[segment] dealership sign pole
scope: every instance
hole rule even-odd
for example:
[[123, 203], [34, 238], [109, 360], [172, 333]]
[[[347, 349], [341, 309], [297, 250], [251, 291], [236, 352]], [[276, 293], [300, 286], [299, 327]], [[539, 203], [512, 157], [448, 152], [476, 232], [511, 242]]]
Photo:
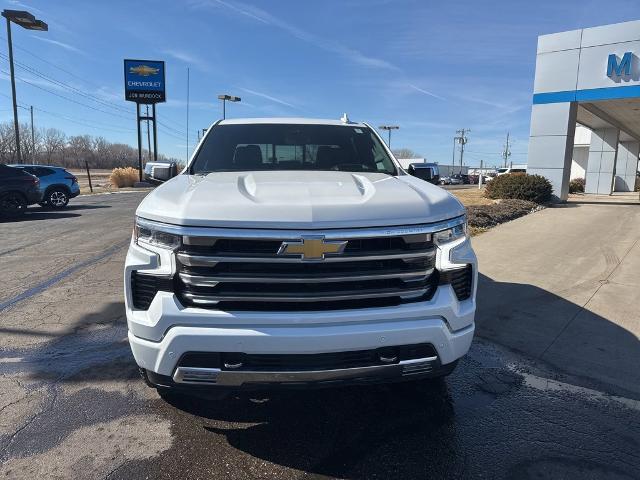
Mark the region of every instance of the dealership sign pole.
[[[142, 182], [142, 145], [140, 121], [153, 121], [154, 148], [154, 161], [157, 161], [157, 138], [156, 115], [156, 103], [161, 103], [166, 101], [165, 89], [165, 66], [164, 61], [138, 60], [124, 59], [125, 99], [136, 103], [137, 121], [139, 177]], [[141, 116], [140, 110], [140, 106], [152, 104], [152, 116]]]

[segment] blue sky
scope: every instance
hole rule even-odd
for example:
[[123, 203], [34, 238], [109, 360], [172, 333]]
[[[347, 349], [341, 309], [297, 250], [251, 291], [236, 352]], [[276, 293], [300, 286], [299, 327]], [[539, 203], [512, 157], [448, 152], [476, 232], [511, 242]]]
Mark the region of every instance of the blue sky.
[[[18, 100], [22, 106], [34, 105], [37, 127], [57, 127], [69, 134], [101, 135], [110, 140], [136, 145], [135, 105], [123, 100], [123, 58], [166, 60], [167, 103], [158, 105], [160, 151], [180, 158], [186, 158], [186, 67], [190, 67], [190, 144], [193, 149], [197, 129], [207, 126], [222, 114], [216, 97], [220, 92], [242, 96], [242, 103], [228, 105], [228, 117], [303, 116], [337, 119], [346, 111], [352, 119], [377, 125], [393, 123], [402, 127], [393, 134], [392, 147], [407, 147], [435, 162], [450, 163], [455, 129], [471, 128], [464, 163], [498, 163], [507, 131], [511, 131], [513, 162], [526, 160], [529, 120], [537, 35], [640, 18], [635, 0], [439, 1], [415, 0], [250, 1], [220, 0], [55, 1], [3, 1], [3, 8], [28, 10], [49, 23], [49, 32], [31, 32], [13, 26], [14, 59], [32, 70], [16, 67]], [[11, 120], [5, 29], [0, 30], [0, 120]], [[28, 110], [20, 108], [21, 122], [29, 119]]]

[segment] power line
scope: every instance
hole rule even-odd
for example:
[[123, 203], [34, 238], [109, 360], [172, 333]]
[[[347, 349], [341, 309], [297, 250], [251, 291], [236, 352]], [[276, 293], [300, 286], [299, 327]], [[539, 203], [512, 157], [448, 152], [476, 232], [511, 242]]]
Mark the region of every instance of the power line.
[[[15, 61], [14, 63], [24, 70], [28, 71], [33, 74], [43, 79], [80, 95], [90, 100], [110, 108], [126, 113], [131, 112], [123, 106], [110, 101], [98, 98], [94, 94], [84, 91], [55, 78], [43, 73], [37, 69], [21, 62]], [[97, 86], [94, 82], [90, 82], [76, 75], [69, 71], [50, 62], [22, 47], [16, 47], [46, 63], [53, 66], [66, 73], [87, 83]], [[168, 125], [162, 124], [167, 128], [181, 135], [185, 135], [184, 131]], [[178, 122], [167, 118], [166, 121], [182, 127]], [[0, 56], [6, 59], [7, 57], [0, 52]]]
[[[21, 81], [33, 87], [37, 88], [62, 99], [66, 100], [81, 106], [97, 111], [121, 118], [126, 118], [127, 120], [131, 120], [130, 118], [120, 114], [102, 109], [76, 100], [48, 89], [44, 87], [31, 82], [21, 77], [15, 76]], [[164, 124], [160, 124], [166, 128], [163, 133], [177, 139], [182, 140], [183, 137], [178, 135], [182, 132], [178, 132], [174, 129]], [[8, 74], [5, 70], [0, 69], [1, 73]], [[172, 132], [171, 130], [176, 131], [178, 134]]]
[[[41, 72], [34, 68], [15, 60], [14, 63], [22, 69], [48, 82], [70, 91], [97, 103], [99, 103], [104, 106], [127, 113], [129, 113], [128, 110], [120, 106], [104, 100], [95, 97], [95, 95], [90, 94], [64, 82], [57, 80]], [[5, 55], [0, 52], [0, 57], [7, 59]]]

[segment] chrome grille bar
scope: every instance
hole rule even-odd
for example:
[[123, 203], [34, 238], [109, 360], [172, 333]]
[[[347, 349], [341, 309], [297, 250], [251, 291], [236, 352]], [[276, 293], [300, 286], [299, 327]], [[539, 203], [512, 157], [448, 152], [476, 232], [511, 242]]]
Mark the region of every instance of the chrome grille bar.
[[435, 255], [435, 251], [430, 250], [426, 251], [417, 251], [402, 253], [351, 256], [347, 255], [335, 256], [328, 256], [323, 260], [319, 261], [315, 260], [310, 260], [306, 261], [296, 257], [258, 256], [245, 257], [223, 256], [195, 255], [181, 252], [177, 254], [177, 258], [183, 265], [192, 266], [213, 266], [221, 262], [242, 263], [316, 263], [339, 262], [368, 261], [385, 260], [402, 259], [400, 260], [431, 257]]
[[386, 297], [397, 297], [406, 298], [417, 297], [426, 294], [429, 288], [420, 288], [422, 289], [384, 291], [376, 290], [371, 290], [366, 293], [343, 292], [334, 294], [310, 295], [305, 296], [297, 295], [280, 295], [264, 294], [259, 296], [253, 295], [227, 295], [223, 294], [219, 295], [213, 294], [208, 295], [186, 292], [182, 295], [197, 305], [214, 305], [220, 302], [283, 302], [287, 303], [296, 302], [306, 303], [311, 302], [320, 302], [341, 301], [357, 299], [366, 299]]
[[281, 283], [326, 283], [356, 281], [376, 280], [387, 279], [400, 279], [408, 281], [415, 281], [424, 280], [433, 273], [433, 267], [432, 269], [403, 272], [373, 273], [357, 275], [323, 276], [288, 276], [280, 275], [262, 276], [258, 275], [246, 276], [212, 275], [198, 275], [186, 273], [179, 273], [180, 279], [186, 284], [198, 287], [212, 287], [224, 282], [233, 283], [254, 283], [258, 282]]

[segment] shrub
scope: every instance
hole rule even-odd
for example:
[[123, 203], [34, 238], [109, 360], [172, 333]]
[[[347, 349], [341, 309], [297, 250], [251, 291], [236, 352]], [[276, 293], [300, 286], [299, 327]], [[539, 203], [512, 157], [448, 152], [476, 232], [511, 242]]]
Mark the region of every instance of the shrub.
[[470, 227], [484, 229], [493, 227], [497, 225], [520, 217], [541, 209], [540, 205], [530, 201], [513, 199], [506, 199], [494, 204], [488, 205], [467, 206], [467, 213], [468, 223]]
[[552, 192], [552, 187], [549, 181], [544, 177], [539, 175], [519, 174], [506, 174], [495, 177], [492, 181], [488, 183], [484, 193], [486, 197], [494, 199], [515, 199], [531, 201], [537, 203], [543, 203], [550, 200]]
[[139, 172], [137, 169], [130, 167], [123, 168], [114, 168], [110, 176], [110, 183], [118, 188], [128, 187], [132, 187], [135, 183], [139, 181]]
[[569, 186], [569, 193], [584, 193], [585, 187], [585, 179], [583, 178], [576, 178], [572, 180], [571, 179]]

